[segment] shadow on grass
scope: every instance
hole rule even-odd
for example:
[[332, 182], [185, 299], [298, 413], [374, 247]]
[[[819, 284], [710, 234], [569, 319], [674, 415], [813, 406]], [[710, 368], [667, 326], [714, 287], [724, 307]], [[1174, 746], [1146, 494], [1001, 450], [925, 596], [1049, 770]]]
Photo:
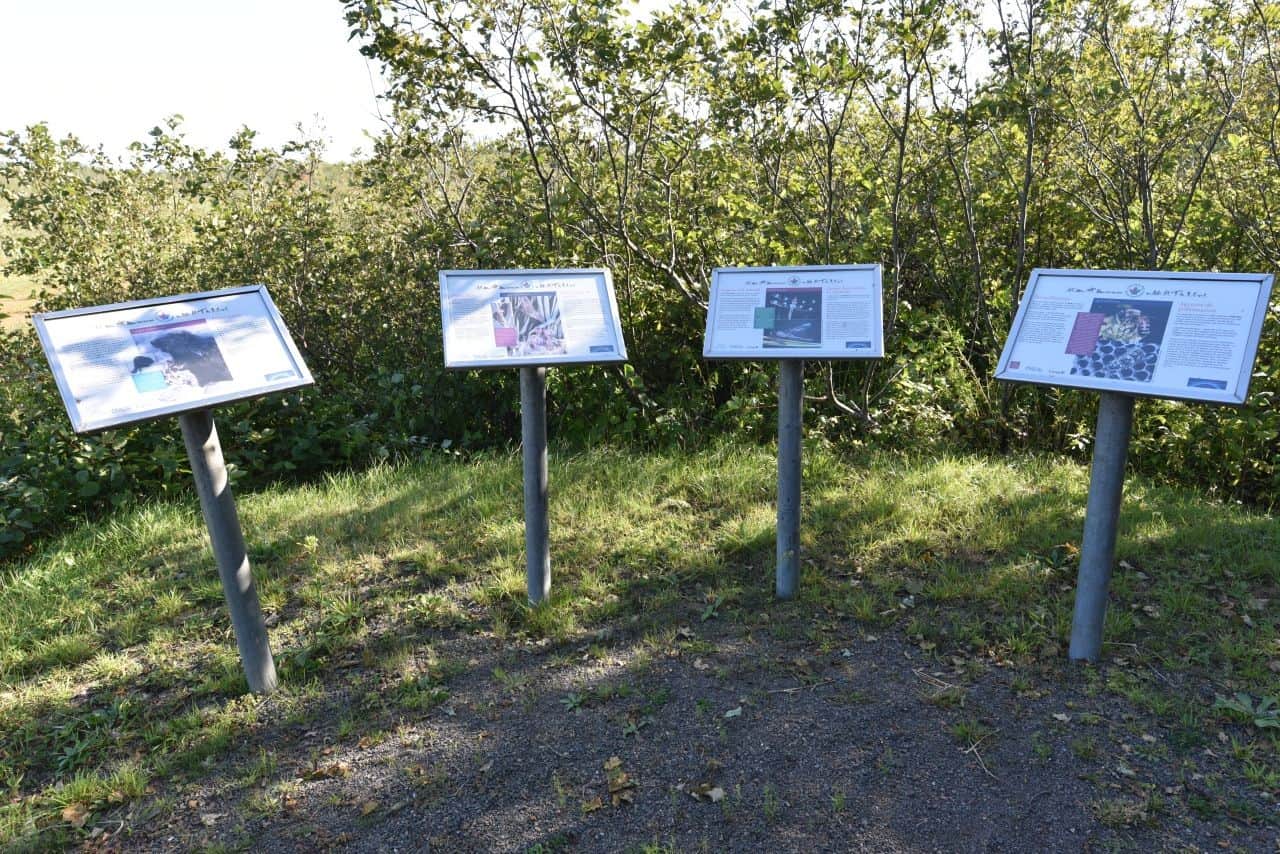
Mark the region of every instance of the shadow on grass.
[[[202, 526], [190, 507], [153, 508], [69, 536], [4, 578], [21, 624], [13, 636], [31, 650], [6, 659], [6, 682], [15, 687], [1, 708], [0, 764], [30, 797], [79, 773], [105, 770], [133, 755], [150, 755], [150, 773], [230, 783], [266, 744], [292, 753], [291, 773], [310, 780], [321, 765], [316, 738], [333, 743], [423, 719], [448, 703], [452, 684], [517, 662], [530, 643], [550, 656], [587, 643], [650, 649], [677, 642], [680, 629], [718, 619], [775, 634], [823, 633], [825, 620], [879, 628], [897, 624], [910, 641], [1011, 660], [1058, 655], [1068, 632], [1085, 483], [1079, 468], [1032, 461], [998, 465], [975, 459], [910, 460], [881, 456], [847, 464], [819, 454], [806, 473], [801, 597], [797, 603], [772, 602], [774, 464], [768, 450], [727, 447], [702, 454], [643, 457], [605, 450], [551, 461], [552, 598], [537, 609], [525, 605], [519, 460], [495, 456], [464, 464], [448, 461], [334, 477], [325, 486], [247, 496], [241, 503], [253, 569], [267, 613], [284, 690], [274, 699], [242, 697], [245, 690]], [[1190, 494], [1137, 485], [1126, 502], [1106, 637], [1113, 643], [1139, 645], [1166, 664], [1216, 669], [1225, 678], [1272, 689], [1264, 646], [1276, 630], [1248, 633], [1247, 606], [1274, 585], [1278, 535], [1271, 519], [1207, 505]], [[70, 630], [83, 644], [57, 644]], [[54, 668], [53, 678], [19, 685]]]

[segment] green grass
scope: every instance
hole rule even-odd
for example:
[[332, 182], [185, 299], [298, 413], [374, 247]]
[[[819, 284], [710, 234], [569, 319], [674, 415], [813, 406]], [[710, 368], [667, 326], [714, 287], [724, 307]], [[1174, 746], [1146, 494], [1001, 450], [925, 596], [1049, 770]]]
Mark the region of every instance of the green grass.
[[[235, 758], [242, 787], [269, 785], [286, 756], [251, 739], [267, 722], [332, 720], [337, 737], [374, 739], [398, 720], [449, 701], [451, 682], [469, 665], [440, 657], [437, 641], [447, 631], [586, 643], [601, 629], [623, 628], [640, 640], [628, 668], [641, 670], [647, 652], [680, 643], [677, 626], [741, 622], [778, 636], [831, 646], [821, 621], [854, 620], [864, 632], [899, 631], [929, 655], [963, 654], [1004, 663], [1027, 691], [1066, 647], [1088, 470], [1057, 460], [842, 455], [812, 448], [806, 455], [801, 596], [792, 604], [772, 599], [774, 458], [771, 449], [730, 445], [693, 454], [607, 451], [551, 456], [553, 596], [535, 609], [525, 603], [520, 461], [516, 456], [434, 457], [424, 463], [331, 476], [323, 483], [240, 496], [239, 507], [283, 688], [269, 700], [247, 695], [195, 500], [145, 505], [49, 542], [34, 558], [0, 568], [0, 793], [0, 846], [73, 842], [82, 831], [66, 818], [121, 807], [164, 780], [201, 778], [224, 759]], [[1196, 734], [1211, 726], [1232, 730], [1238, 779], [1261, 790], [1280, 776], [1274, 730], [1229, 707], [1198, 704], [1171, 687], [1163, 673], [1197, 674], [1230, 699], [1247, 694], [1253, 709], [1280, 692], [1280, 641], [1272, 609], [1257, 607], [1277, 586], [1280, 528], [1266, 515], [1136, 480], [1127, 490], [1104, 656], [1131, 663], [1089, 683], [1160, 718], [1194, 750]], [[613, 705], [638, 727], [666, 701], [657, 694], [634, 695], [620, 685], [560, 689], [566, 711]], [[484, 672], [515, 698], [541, 689], [496, 668]], [[987, 731], [960, 717], [952, 734], [966, 747]], [[937, 704], [961, 715], [963, 692]]]
[[[35, 301], [35, 294], [38, 288], [34, 280], [28, 277], [14, 276], [6, 276], [0, 272], [0, 328], [16, 328], [27, 324]], [[0, 256], [0, 271], [3, 268], [3, 256]]]

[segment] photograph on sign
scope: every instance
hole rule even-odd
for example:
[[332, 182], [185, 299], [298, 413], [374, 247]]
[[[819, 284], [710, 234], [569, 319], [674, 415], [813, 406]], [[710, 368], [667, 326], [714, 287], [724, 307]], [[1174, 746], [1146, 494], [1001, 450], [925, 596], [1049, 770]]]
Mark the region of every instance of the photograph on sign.
[[881, 285], [880, 265], [836, 265], [832, 266], [724, 268], [713, 270], [703, 354], [705, 358], [777, 359], [782, 358], [827, 359], [883, 357]]
[[626, 354], [610, 273], [606, 270], [545, 270], [445, 271], [440, 272], [441, 304], [446, 368], [523, 366], [626, 361]]
[[1236, 404], [1244, 403], [1272, 281], [1270, 275], [1059, 270], [1034, 270], [997, 367], [997, 379], [1121, 392], [1135, 395]]
[[76, 432], [100, 430], [310, 384], [313, 380], [263, 285], [41, 314], [33, 319]]

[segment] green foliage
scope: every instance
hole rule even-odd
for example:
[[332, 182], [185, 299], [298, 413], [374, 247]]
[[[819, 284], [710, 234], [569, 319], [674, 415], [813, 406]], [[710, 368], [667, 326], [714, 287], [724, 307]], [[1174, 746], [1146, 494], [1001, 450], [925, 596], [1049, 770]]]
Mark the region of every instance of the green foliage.
[[[366, 162], [335, 168], [312, 140], [261, 148], [245, 128], [222, 153], [188, 146], [177, 117], [156, 128], [120, 162], [38, 126], [0, 136], [0, 246], [8, 274], [38, 283], [43, 310], [257, 282], [268, 284], [317, 379], [317, 388], [220, 411], [223, 444], [249, 486], [448, 447], [455, 452], [512, 442], [519, 415], [512, 373], [443, 372], [436, 279], [439, 269], [607, 265], [614, 273], [631, 364], [553, 371], [548, 383], [553, 432], [574, 444], [693, 445], [728, 432], [764, 441], [773, 436], [774, 381], [767, 366], [700, 359], [709, 271], [731, 264], [882, 262], [885, 274], [886, 360], [810, 366], [806, 427], [815, 438], [844, 444], [1089, 453], [1095, 396], [1062, 390], [1000, 387], [990, 378], [1003, 336], [1032, 267], [1273, 270], [1280, 265], [1280, 123], [1280, 28], [1275, 5], [1213, 2], [1186, 9], [1164, 0], [1036, 3], [989, 28], [973, 0], [906, 0], [896, 4], [762, 3], [746, 14], [734, 4], [684, 2], [634, 15], [621, 0], [540, 3], [345, 0], [345, 18], [361, 51], [388, 69], [390, 126]], [[87, 438], [71, 436], [32, 335], [4, 334], [0, 353], [0, 557], [22, 551], [67, 519], [100, 513], [133, 497], [187, 486], [174, 425], [163, 422]], [[1198, 484], [1218, 497], [1272, 503], [1280, 494], [1280, 339], [1264, 333], [1248, 406], [1238, 410], [1157, 402], [1139, 406], [1131, 462], [1146, 474]], [[990, 69], [964, 58], [986, 52]]]
[[1280, 728], [1280, 706], [1274, 697], [1260, 697], [1256, 702], [1247, 692], [1237, 692], [1232, 698], [1216, 695], [1214, 709], [1230, 713], [1233, 717], [1252, 724], [1260, 729]]

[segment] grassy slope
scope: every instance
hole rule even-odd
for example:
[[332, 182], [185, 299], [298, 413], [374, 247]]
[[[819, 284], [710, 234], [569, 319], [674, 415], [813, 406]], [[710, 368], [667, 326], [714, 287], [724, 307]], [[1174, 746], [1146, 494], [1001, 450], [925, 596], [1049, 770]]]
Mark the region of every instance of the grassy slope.
[[[601, 628], [640, 624], [694, 596], [730, 619], [750, 621], [763, 612], [801, 620], [818, 648], [837, 643], [831, 621], [852, 618], [867, 629], [898, 631], [940, 662], [954, 653], [1042, 678], [1061, 662], [1070, 622], [1075, 550], [1081, 528], [1088, 472], [1077, 465], [1037, 459], [875, 457], [849, 460], [815, 448], [806, 453], [802, 596], [794, 605], [772, 602], [774, 460], [769, 450], [731, 446], [694, 455], [640, 455], [606, 450], [552, 459], [553, 598], [537, 610], [525, 608], [519, 459], [492, 455], [465, 462], [440, 455], [417, 465], [333, 477], [325, 484], [243, 496], [240, 508], [283, 685], [269, 712], [301, 719], [347, 683], [332, 674], [334, 662], [399, 661], [442, 629], [567, 640]], [[0, 810], [0, 846], [40, 830], [44, 842], [75, 839], [82, 816], [144, 797], [148, 783], [201, 777], [204, 758], [219, 755], [253, 730], [264, 703], [245, 691], [194, 496], [187, 503], [145, 505], [68, 534], [35, 557], [0, 571], [0, 783], [10, 795]], [[1213, 704], [1211, 696], [1280, 697], [1280, 637], [1270, 608], [1280, 576], [1280, 530], [1271, 517], [1137, 481], [1128, 490], [1107, 632], [1107, 658], [1132, 666], [1110, 669], [1098, 687], [1137, 705], [1195, 746], [1210, 727], [1232, 731], [1231, 774], [1260, 793], [1280, 785], [1275, 731]], [[466, 665], [428, 657], [425, 672], [405, 675], [393, 696], [419, 710], [447, 695], [447, 674]], [[1190, 679], [1200, 691], [1173, 688]]]

